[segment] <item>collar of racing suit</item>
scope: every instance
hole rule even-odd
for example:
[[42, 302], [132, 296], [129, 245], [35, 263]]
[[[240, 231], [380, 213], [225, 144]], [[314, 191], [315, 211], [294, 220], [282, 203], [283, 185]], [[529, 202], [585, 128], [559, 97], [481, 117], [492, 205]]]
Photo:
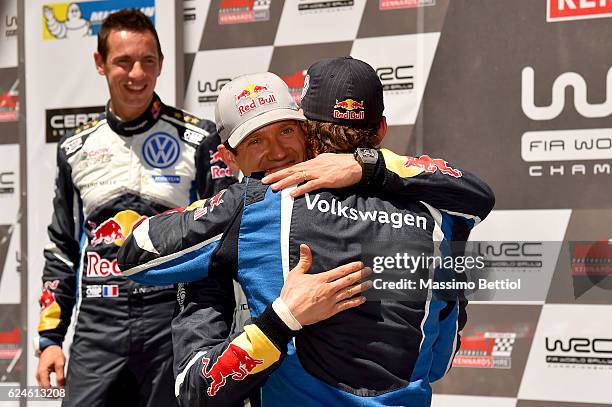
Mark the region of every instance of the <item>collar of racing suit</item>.
[[162, 107], [163, 105], [158, 95], [154, 93], [153, 98], [149, 106], [141, 116], [135, 119], [125, 122], [121, 121], [110, 109], [110, 99], [107, 103], [106, 108], [106, 117], [109, 125], [113, 131], [123, 136], [130, 136], [134, 134], [142, 133], [150, 129], [158, 120], [162, 112]]

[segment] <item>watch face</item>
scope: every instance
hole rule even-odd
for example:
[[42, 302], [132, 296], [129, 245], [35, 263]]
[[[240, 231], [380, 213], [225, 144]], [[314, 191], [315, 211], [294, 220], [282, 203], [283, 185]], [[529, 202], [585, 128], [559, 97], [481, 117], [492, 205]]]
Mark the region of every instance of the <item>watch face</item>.
[[358, 149], [358, 154], [363, 162], [366, 163], [375, 163], [378, 157], [377, 156], [377, 151], [373, 149], [367, 148], [360, 148], [362, 149]]
[[362, 151], [364, 158], [374, 158], [376, 157], [376, 153], [375, 150], [369, 149], [362, 150]]

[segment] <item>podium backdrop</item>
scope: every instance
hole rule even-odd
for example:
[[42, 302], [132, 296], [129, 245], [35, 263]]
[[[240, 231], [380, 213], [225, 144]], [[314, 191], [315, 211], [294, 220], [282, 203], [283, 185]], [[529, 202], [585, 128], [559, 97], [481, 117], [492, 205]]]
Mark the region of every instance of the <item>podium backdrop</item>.
[[[510, 271], [543, 284], [539, 301], [473, 303], [468, 307], [469, 321], [463, 333], [463, 345], [448, 376], [434, 386], [434, 406], [568, 407], [612, 405], [612, 279], [609, 272], [593, 277], [572, 266], [578, 242], [607, 241], [612, 238], [612, 42], [612, 3], [605, 0], [348, 0], [344, 1], [216, 0], [116, 0], [75, 2], [87, 27], [80, 33], [65, 26], [68, 4], [46, 0], [6, 0], [0, 4], [0, 322], [0, 382], [34, 385], [35, 362], [30, 343], [36, 331], [46, 229], [51, 217], [56, 140], [103, 109], [108, 96], [105, 80], [96, 73], [92, 57], [99, 23], [108, 12], [128, 6], [141, 8], [155, 21], [166, 58], [157, 90], [164, 100], [212, 120], [216, 98], [222, 86], [239, 74], [270, 70], [283, 78], [298, 101], [307, 67], [319, 58], [348, 55], [365, 60], [375, 68], [383, 85], [389, 132], [384, 143], [398, 153], [439, 157], [479, 175], [491, 185], [497, 196], [496, 210], [475, 231], [471, 239], [499, 242], [497, 259], [519, 261], [537, 257], [540, 267], [517, 267]], [[547, 242], [563, 242], [553, 254], [536, 249]], [[597, 260], [609, 267], [612, 256], [608, 249]], [[526, 253], [526, 240], [537, 250]], [[503, 242], [519, 242], [512, 250]]]

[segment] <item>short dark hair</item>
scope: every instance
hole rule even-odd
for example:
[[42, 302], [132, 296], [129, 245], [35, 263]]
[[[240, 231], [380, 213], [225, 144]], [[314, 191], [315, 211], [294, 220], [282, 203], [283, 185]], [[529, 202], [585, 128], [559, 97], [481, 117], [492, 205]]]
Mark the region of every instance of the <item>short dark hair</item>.
[[308, 119], [303, 125], [306, 135], [306, 144], [307, 156], [310, 160], [320, 154], [328, 152], [353, 152], [358, 148], [373, 148], [377, 147], [380, 141], [377, 133], [378, 127], [357, 128], [326, 122]]
[[98, 41], [97, 50], [105, 62], [108, 54], [108, 37], [112, 30], [125, 30], [137, 32], [151, 32], [156, 42], [159, 59], [163, 58], [160, 42], [154, 24], [144, 13], [137, 9], [132, 8], [130, 9], [123, 9], [108, 15], [102, 22], [98, 35]]

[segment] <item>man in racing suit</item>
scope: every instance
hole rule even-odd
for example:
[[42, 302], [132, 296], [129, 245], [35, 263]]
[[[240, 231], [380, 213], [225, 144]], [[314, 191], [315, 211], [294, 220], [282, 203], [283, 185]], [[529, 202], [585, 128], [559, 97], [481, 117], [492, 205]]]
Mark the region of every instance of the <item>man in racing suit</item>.
[[143, 286], [123, 278], [117, 266], [116, 254], [134, 225], [142, 219], [194, 201], [197, 189], [202, 194], [212, 194], [234, 182], [231, 178], [211, 176], [209, 150], [220, 143], [214, 124], [164, 104], [154, 92], [156, 79], [160, 72], [163, 58], [154, 26], [146, 16], [137, 10], [124, 10], [108, 16], [100, 30], [98, 51], [95, 55], [98, 71], [107, 78], [111, 97], [105, 113], [63, 138], [58, 145], [53, 218], [48, 230], [51, 243], [44, 249], [45, 263], [37, 344], [40, 357], [37, 378], [41, 385], [49, 387], [49, 373], [55, 373], [58, 385], [63, 385], [64, 355], [61, 347], [76, 305], [76, 324], [67, 376], [67, 395], [64, 405], [81, 406], [129, 405], [166, 406], [176, 404], [172, 392], [172, 350], [170, 324], [177, 294], [171, 285], [160, 287]]
[[[184, 309], [173, 322], [176, 372], [176, 394], [183, 405], [233, 405], [259, 386], [264, 406], [357, 405], [388, 405], [427, 406], [431, 398], [430, 383], [444, 375], [458, 346], [458, 333], [465, 323], [465, 314], [459, 300], [441, 301], [427, 293], [426, 300], [413, 302], [372, 301], [315, 323], [286, 302], [285, 288], [300, 263], [312, 262], [310, 272], [316, 274], [341, 264], [362, 258], [362, 245], [372, 241], [428, 243], [467, 239], [470, 229], [489, 213], [495, 200], [489, 188], [472, 174], [449, 166], [443, 159], [400, 157], [386, 150], [357, 150], [357, 159], [363, 164], [363, 180], [358, 187], [340, 190], [321, 190], [294, 200], [289, 189], [277, 194], [255, 176], [222, 192], [193, 211], [161, 216], [144, 221], [127, 241], [119, 256], [121, 269], [134, 280], [157, 284], [207, 277], [188, 286]], [[309, 68], [303, 104], [305, 117], [357, 128], [383, 128], [381, 85], [372, 68], [359, 61], [342, 58], [322, 61]], [[242, 331], [228, 336], [233, 306], [230, 295], [232, 277], [236, 277], [246, 292], [253, 318]], [[332, 145], [337, 151], [374, 146], [370, 131], [365, 136]], [[231, 141], [236, 126], [220, 126], [222, 139]], [[334, 294], [347, 299], [357, 292], [348, 289]], [[308, 261], [308, 251], [300, 242], [312, 247], [316, 257]], [[318, 153], [330, 140], [319, 141]], [[217, 104], [222, 113], [223, 90]], [[304, 180], [308, 175], [300, 171], [294, 174]], [[274, 99], [267, 93], [261, 101]], [[319, 137], [334, 137], [333, 131]]]

